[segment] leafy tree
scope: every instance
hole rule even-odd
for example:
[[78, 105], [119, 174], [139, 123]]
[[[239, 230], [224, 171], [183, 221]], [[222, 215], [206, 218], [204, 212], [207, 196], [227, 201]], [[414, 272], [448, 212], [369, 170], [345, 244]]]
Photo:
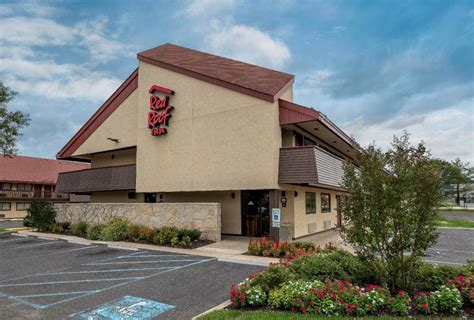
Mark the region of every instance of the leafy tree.
[[54, 208], [50, 203], [43, 201], [33, 201], [30, 208], [27, 210], [27, 214], [23, 221], [23, 226], [33, 227], [38, 229], [38, 231], [46, 231], [50, 230], [52, 226], [55, 221], [56, 216], [56, 212]]
[[13, 155], [16, 151], [16, 146], [17, 138], [21, 135], [20, 130], [29, 123], [29, 116], [26, 114], [19, 111], [8, 111], [7, 105], [17, 94], [16, 92], [12, 91], [0, 81], [0, 153], [9, 156]]
[[433, 160], [440, 168], [442, 173], [443, 181], [443, 185], [446, 187], [451, 186], [455, 186], [454, 191], [449, 193], [456, 193], [456, 202], [459, 206], [460, 202], [460, 194], [466, 192], [470, 190], [469, 184], [473, 182], [470, 176], [474, 171], [474, 168], [470, 167], [469, 162], [463, 162], [458, 158], [454, 159], [456, 160], [449, 162], [444, 160], [438, 159]]
[[372, 144], [360, 153], [358, 169], [348, 163], [345, 167], [345, 175], [342, 184], [349, 194], [341, 200], [341, 207], [346, 224], [340, 228], [344, 239], [354, 247], [359, 255], [376, 265], [381, 266], [379, 272], [385, 275], [388, 283], [392, 290], [410, 290], [411, 281], [410, 276], [423, 252], [435, 243], [438, 236], [434, 222], [438, 216], [438, 209], [441, 199], [441, 181], [439, 167], [434, 164], [423, 143], [413, 146], [409, 143], [409, 136], [406, 132], [400, 137], [394, 137], [391, 147], [386, 153]]

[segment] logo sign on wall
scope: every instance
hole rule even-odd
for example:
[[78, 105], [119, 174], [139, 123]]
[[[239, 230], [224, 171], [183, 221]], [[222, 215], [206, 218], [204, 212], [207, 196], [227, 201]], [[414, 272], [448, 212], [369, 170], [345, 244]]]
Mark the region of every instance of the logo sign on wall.
[[150, 129], [153, 136], [158, 136], [163, 135], [167, 133], [167, 129], [171, 115], [171, 111], [175, 108], [169, 104], [170, 95], [174, 94], [174, 91], [166, 88], [155, 85], [152, 85], [149, 90], [150, 95], [149, 106], [150, 110], [148, 113], [148, 128]]

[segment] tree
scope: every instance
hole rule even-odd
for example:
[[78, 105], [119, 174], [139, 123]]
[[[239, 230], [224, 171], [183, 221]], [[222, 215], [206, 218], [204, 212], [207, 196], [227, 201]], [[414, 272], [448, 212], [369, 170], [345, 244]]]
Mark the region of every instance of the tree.
[[17, 94], [16, 92], [12, 91], [0, 81], [0, 153], [8, 156], [15, 155], [17, 138], [21, 135], [21, 130], [23, 127], [28, 125], [30, 119], [28, 115], [19, 111], [8, 111], [7, 105]]
[[441, 179], [439, 167], [434, 164], [423, 143], [413, 146], [409, 143], [409, 135], [405, 132], [400, 138], [394, 137], [391, 147], [388, 151], [384, 152], [373, 144], [363, 150], [359, 156], [359, 168], [346, 164], [343, 185], [349, 194], [341, 200], [341, 208], [346, 224], [340, 228], [344, 239], [354, 247], [357, 253], [373, 263], [375, 267], [382, 266], [380, 273], [386, 275], [388, 283], [392, 290], [410, 289], [410, 275], [426, 249], [434, 244], [438, 236], [434, 222], [438, 217], [438, 209], [441, 199]]
[[[473, 182], [471, 176], [474, 172], [474, 168], [470, 167], [468, 162], [464, 163], [458, 158], [454, 159], [456, 160], [450, 162], [445, 160], [439, 159], [434, 159], [433, 162], [440, 168], [442, 175], [443, 186], [446, 194], [455, 194], [456, 203], [459, 205], [460, 203], [460, 194], [470, 191], [471, 186], [470, 188], [469, 184]], [[454, 189], [452, 188], [454, 185]]]

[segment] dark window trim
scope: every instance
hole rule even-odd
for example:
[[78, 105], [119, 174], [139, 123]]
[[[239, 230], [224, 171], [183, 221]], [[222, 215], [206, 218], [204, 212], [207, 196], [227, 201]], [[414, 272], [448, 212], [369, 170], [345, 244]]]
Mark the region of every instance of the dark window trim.
[[[0, 211], [11, 211], [11, 202], [2, 202], [0, 207]], [[9, 205], [8, 209], [3, 209], [3, 205], [5, 204], [8, 204]]]
[[19, 209], [18, 206], [20, 204], [29, 204], [31, 207], [31, 202], [17, 202], [16, 205], [16, 210], [19, 211], [25, 211], [29, 208]]
[[[331, 211], [331, 194], [329, 193], [321, 193], [320, 197], [321, 199], [320, 198], [321, 208], [321, 212], [324, 213], [330, 213]], [[329, 202], [329, 206], [328, 210], [324, 210], [324, 212], [322, 206], [323, 204], [323, 200], [322, 202], [323, 195], [326, 196], [328, 196]]]
[[[316, 214], [317, 212], [317, 207], [316, 192], [312, 192], [306, 191], [305, 194], [305, 213], [308, 214]], [[308, 200], [307, 195], [309, 194], [313, 194], [314, 196], [314, 211], [308, 211]]]
[[[0, 191], [3, 190], [3, 191], [12, 190], [12, 183], [2, 183], [0, 184], [1, 186]], [[9, 188], [8, 189], [4, 189], [3, 186], [5, 185], [9, 185]]]
[[128, 192], [127, 196], [129, 200], [130, 199], [131, 200], [136, 199], [136, 192]]

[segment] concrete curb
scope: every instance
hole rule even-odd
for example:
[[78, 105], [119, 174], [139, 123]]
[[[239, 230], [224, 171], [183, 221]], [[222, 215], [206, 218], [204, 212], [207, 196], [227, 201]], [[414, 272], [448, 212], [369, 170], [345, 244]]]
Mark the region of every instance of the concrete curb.
[[195, 320], [200, 318], [201, 317], [214, 311], [221, 310], [225, 308], [231, 304], [231, 302], [232, 301], [228, 300], [224, 302], [202, 313], [192, 318], [192, 320]]
[[211, 250], [199, 250], [202, 248], [188, 249], [168, 247], [147, 244], [127, 242], [120, 241], [116, 242], [98, 241], [92, 241], [75, 236], [29, 231], [24, 231], [19, 231], [17, 236], [31, 236], [45, 238], [64, 240], [71, 243], [83, 245], [101, 244], [112, 248], [135, 251], [142, 250], [158, 251], [172, 253], [209, 257], [217, 258], [218, 261], [249, 265], [253, 265], [267, 267], [272, 263], [278, 263], [279, 259], [238, 254], [227, 252]]
[[441, 229], [456, 230], [474, 230], [474, 228], [457, 227], [456, 227], [437, 227], [437, 229]]

